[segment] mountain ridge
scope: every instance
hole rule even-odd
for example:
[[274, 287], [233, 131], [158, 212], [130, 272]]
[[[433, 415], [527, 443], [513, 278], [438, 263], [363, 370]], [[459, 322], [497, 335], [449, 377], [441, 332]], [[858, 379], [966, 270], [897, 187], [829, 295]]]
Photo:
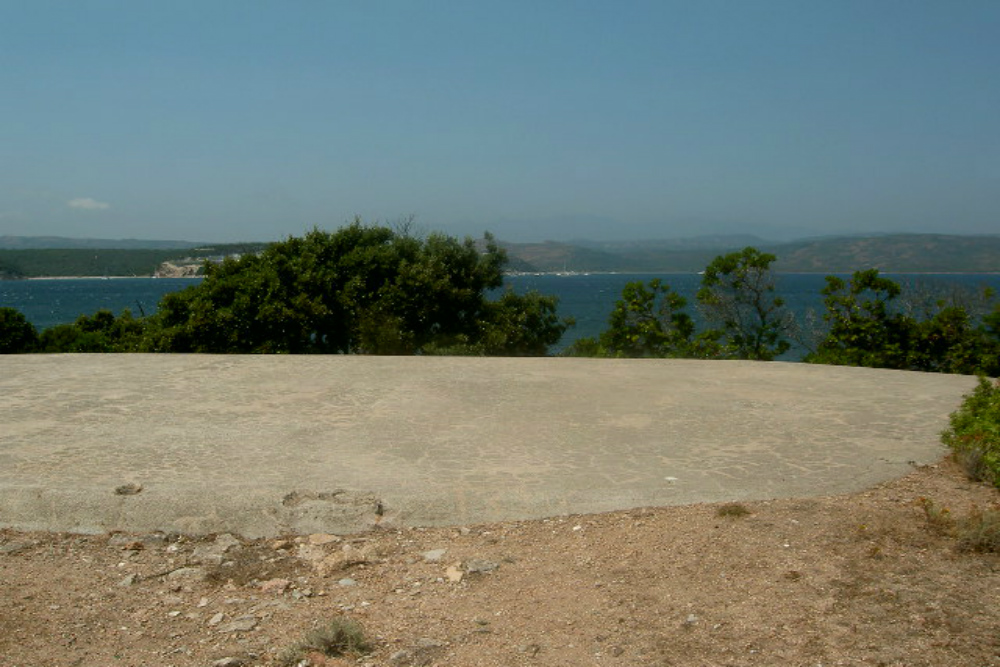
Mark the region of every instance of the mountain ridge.
[[[546, 241], [538, 243], [499, 242], [509, 255], [509, 271], [527, 273], [592, 272], [696, 272], [705, 268], [715, 257], [751, 245], [778, 257], [772, 268], [780, 272], [848, 273], [872, 267], [888, 273], [1000, 273], [1000, 235], [961, 235], [902, 233], [806, 238], [788, 242], [770, 242], [751, 235], [719, 235], [635, 241]], [[0, 236], [0, 277], [39, 277], [61, 275], [153, 275], [163, 262], [259, 251], [266, 243], [210, 244], [182, 241], [79, 239], [60, 237], [24, 237]], [[27, 247], [32, 243], [49, 244], [39, 248]], [[60, 243], [70, 247], [53, 246]]]

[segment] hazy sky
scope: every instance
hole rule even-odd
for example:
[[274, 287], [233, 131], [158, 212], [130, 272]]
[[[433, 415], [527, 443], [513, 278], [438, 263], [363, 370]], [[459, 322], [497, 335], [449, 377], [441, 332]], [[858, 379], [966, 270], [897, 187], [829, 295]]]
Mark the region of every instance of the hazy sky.
[[389, 222], [414, 214], [419, 228], [477, 235], [487, 228], [506, 240], [641, 238], [742, 231], [770, 238], [848, 232], [1000, 233], [1000, 3], [996, 0], [706, 0], [532, 1], [139, 0], [0, 0], [0, 234], [186, 239], [199, 241], [276, 240], [314, 227], [335, 228], [354, 216]]

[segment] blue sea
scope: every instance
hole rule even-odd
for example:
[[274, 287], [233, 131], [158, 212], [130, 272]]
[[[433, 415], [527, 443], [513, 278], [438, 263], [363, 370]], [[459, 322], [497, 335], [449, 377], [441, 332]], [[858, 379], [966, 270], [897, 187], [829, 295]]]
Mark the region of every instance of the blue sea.
[[[135, 315], [153, 314], [163, 294], [180, 290], [197, 283], [199, 279], [96, 278], [92, 279], [60, 279], [0, 281], [0, 307], [12, 307], [20, 311], [40, 330], [57, 324], [73, 322], [80, 314], [91, 314], [103, 308], [118, 314], [127, 309]], [[659, 278], [688, 300], [689, 312], [695, 317], [694, 295], [700, 285], [700, 275], [688, 273], [672, 274], [616, 274], [524, 275], [508, 276], [505, 281], [514, 291], [523, 292], [531, 289], [560, 297], [559, 313], [574, 318], [577, 324], [568, 331], [559, 347], [566, 347], [578, 338], [597, 335], [606, 327], [607, 319], [624, 286], [631, 281]], [[821, 291], [826, 281], [822, 274], [779, 274], [778, 291], [801, 322], [811, 313], [819, 321], [823, 311]], [[971, 288], [987, 286], [1000, 292], [1000, 274], [885, 274], [904, 285], [919, 285], [924, 292], [947, 293], [956, 285]]]

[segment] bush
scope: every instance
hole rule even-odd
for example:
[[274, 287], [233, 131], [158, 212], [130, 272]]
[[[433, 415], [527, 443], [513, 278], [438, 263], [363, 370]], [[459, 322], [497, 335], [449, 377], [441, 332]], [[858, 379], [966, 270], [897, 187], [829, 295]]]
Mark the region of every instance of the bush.
[[953, 450], [956, 458], [963, 466], [971, 478], [992, 484], [1000, 488], [1000, 382], [992, 382], [981, 375], [978, 384], [974, 391], [966, 396], [962, 405], [950, 418], [950, 428], [942, 434], [942, 441]]
[[470, 354], [543, 355], [557, 342], [570, 323], [556, 316], [556, 299], [532, 293], [522, 296], [509, 293], [490, 301], [489, 294], [502, 286], [506, 254], [488, 234], [479, 245], [471, 239], [460, 241], [437, 233], [421, 239], [383, 226], [365, 226], [358, 220], [332, 234], [317, 230], [270, 245], [264, 251], [206, 266], [204, 282], [164, 297], [142, 346], [148, 351], [231, 353], [312, 353], [421, 354], [456, 348]]
[[957, 531], [958, 545], [961, 550], [988, 553], [1000, 553], [1000, 510], [975, 510], [971, 515], [959, 523]]
[[289, 667], [296, 665], [310, 654], [316, 653], [329, 657], [370, 653], [372, 646], [365, 637], [363, 628], [354, 620], [342, 617], [334, 619], [325, 625], [308, 632], [303, 639], [284, 650], [279, 657], [279, 664]]
[[0, 354], [24, 353], [33, 351], [38, 343], [38, 335], [36, 329], [24, 316], [20, 311], [8, 307], [0, 308]]

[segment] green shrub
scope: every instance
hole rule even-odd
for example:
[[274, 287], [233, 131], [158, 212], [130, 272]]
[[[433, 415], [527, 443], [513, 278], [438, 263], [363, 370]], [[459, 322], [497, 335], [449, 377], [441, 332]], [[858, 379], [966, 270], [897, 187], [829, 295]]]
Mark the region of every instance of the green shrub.
[[719, 506], [716, 511], [717, 516], [729, 518], [741, 518], [753, 514], [744, 504], [737, 502], [731, 502]]
[[942, 434], [942, 441], [953, 450], [956, 458], [963, 466], [971, 478], [992, 484], [1000, 488], [1000, 383], [992, 381], [980, 376], [978, 384], [974, 391], [966, 396], [962, 406], [950, 416], [950, 428]]
[[310, 653], [318, 653], [330, 657], [371, 653], [372, 646], [365, 636], [362, 626], [354, 620], [344, 617], [338, 617], [323, 625], [308, 632], [303, 639], [286, 648], [279, 656], [279, 664], [289, 667], [296, 665]]
[[977, 509], [968, 517], [959, 523], [957, 530], [957, 535], [959, 543], [959, 548], [965, 551], [1000, 553], [1000, 510], [993, 509], [984, 511]]
[[36, 330], [23, 314], [13, 308], [3, 307], [0, 311], [0, 354], [24, 353], [33, 351], [38, 344], [38, 335]]

